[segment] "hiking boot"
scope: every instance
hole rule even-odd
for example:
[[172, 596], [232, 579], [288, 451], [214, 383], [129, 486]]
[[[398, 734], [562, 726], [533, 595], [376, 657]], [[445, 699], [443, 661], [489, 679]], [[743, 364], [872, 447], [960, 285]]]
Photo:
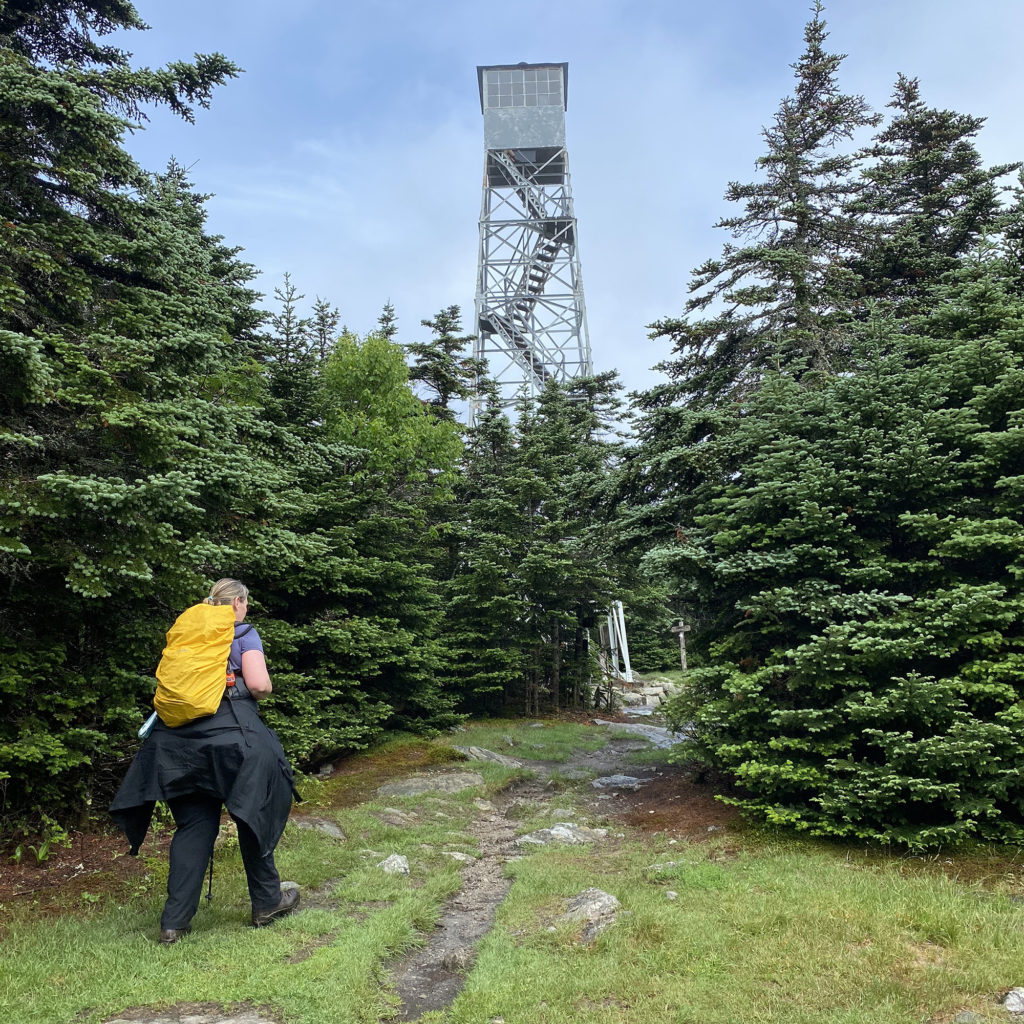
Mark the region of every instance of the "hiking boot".
[[191, 926], [186, 926], [179, 929], [161, 929], [159, 940], [161, 944], [168, 945], [176, 943], [183, 936], [190, 934], [191, 930]]
[[[259, 928], [272, 924], [275, 920], [288, 914], [295, 910], [300, 901], [299, 888], [292, 883], [284, 883], [281, 890], [281, 900], [275, 907], [265, 910], [252, 912], [252, 927]], [[285, 889], [284, 885], [290, 886]]]

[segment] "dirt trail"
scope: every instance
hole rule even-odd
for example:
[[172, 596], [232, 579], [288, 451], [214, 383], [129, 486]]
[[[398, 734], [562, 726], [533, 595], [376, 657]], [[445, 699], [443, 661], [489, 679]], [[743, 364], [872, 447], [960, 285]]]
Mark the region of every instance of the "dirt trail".
[[[537, 772], [536, 777], [519, 783], [490, 801], [478, 801], [479, 813], [469, 829], [479, 846], [479, 856], [463, 863], [460, 889], [449, 901], [423, 947], [391, 966], [390, 981], [401, 1002], [397, 1014], [385, 1019], [414, 1022], [428, 1012], [447, 1009], [460, 992], [477, 956], [477, 946], [494, 925], [496, 911], [512, 884], [505, 874], [506, 864], [525, 855], [515, 843], [520, 819], [533, 815], [545, 804], [551, 808], [553, 824], [560, 804], [576, 803], [579, 819], [595, 821], [617, 820], [647, 830], [660, 829], [669, 834], [694, 836], [721, 827], [718, 823], [732, 814], [715, 801], [706, 787], [695, 785], [684, 767], [665, 763], [642, 767], [628, 764], [631, 752], [649, 749], [647, 741], [637, 736], [613, 736], [597, 751], [576, 751], [567, 763], [527, 760], [527, 766]], [[272, 1024], [276, 1017], [248, 1004], [227, 1009], [211, 1004], [184, 1003], [160, 1010], [139, 1006], [106, 1021], [111, 1024]], [[624, 788], [599, 790], [589, 784], [594, 777], [622, 774], [650, 780], [635, 791]], [[557, 786], [548, 781], [553, 772], [562, 782]], [[315, 894], [309, 893], [307, 905], [316, 905]], [[573, 798], [560, 795], [569, 786]]]
[[[492, 811], [485, 811], [469, 829], [479, 843], [481, 857], [464, 867], [460, 891], [448, 902], [437, 927], [424, 946], [392, 969], [392, 982], [401, 1000], [398, 1021], [414, 1021], [430, 1010], [445, 1010], [456, 998], [475, 959], [477, 944], [492, 928], [497, 910], [511, 885], [504, 872], [505, 864], [521, 855], [514, 843], [516, 835], [515, 810], [518, 805], [552, 802], [553, 792], [539, 778], [518, 785], [497, 798]], [[612, 738], [601, 750], [576, 752], [568, 763], [528, 762], [542, 776], [546, 770], [558, 770], [563, 777], [575, 777], [588, 783], [592, 775], [607, 775], [625, 771], [628, 753], [649, 748], [645, 741], [628, 738]], [[608, 806], [621, 798], [607, 794], [597, 795], [587, 783], [583, 801], [589, 810], [602, 814], [623, 810], [630, 800], [626, 797], [621, 808]], [[628, 768], [629, 775], [648, 778], [659, 773], [658, 768]]]
[[426, 945], [393, 969], [392, 981], [402, 1002], [397, 1020], [413, 1021], [427, 1011], [449, 1006], [460, 990], [475, 958], [475, 947], [493, 926], [496, 910], [510, 887], [510, 882], [504, 875], [504, 866], [514, 848], [515, 827], [502, 813], [488, 813], [475, 821], [470, 831], [479, 843], [480, 857], [467, 864], [462, 873], [462, 886], [446, 907], [439, 923]]

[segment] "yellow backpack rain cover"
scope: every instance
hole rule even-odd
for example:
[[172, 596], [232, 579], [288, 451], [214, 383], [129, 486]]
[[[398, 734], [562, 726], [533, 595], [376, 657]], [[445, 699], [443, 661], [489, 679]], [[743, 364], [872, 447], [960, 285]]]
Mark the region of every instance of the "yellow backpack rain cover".
[[156, 673], [158, 683], [153, 706], [166, 726], [176, 727], [203, 716], [215, 713], [224, 695], [228, 659], [235, 630], [235, 615], [232, 605], [212, 605], [201, 603], [186, 609], [177, 619], [167, 634], [167, 643]]

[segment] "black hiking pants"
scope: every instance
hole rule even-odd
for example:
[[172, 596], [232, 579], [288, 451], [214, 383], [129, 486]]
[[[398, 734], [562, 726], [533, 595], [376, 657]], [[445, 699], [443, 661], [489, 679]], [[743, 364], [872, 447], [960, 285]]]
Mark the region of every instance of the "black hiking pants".
[[[205, 873], [212, 855], [220, 824], [222, 800], [205, 794], [196, 793], [170, 799], [168, 803], [176, 826], [170, 849], [170, 861], [167, 890], [168, 895], [161, 918], [160, 929], [183, 929], [190, 923], [199, 906]], [[280, 879], [272, 853], [262, 857], [257, 837], [245, 822], [231, 815], [237, 826], [239, 846], [247, 878], [253, 912], [261, 912], [276, 907], [281, 899]]]

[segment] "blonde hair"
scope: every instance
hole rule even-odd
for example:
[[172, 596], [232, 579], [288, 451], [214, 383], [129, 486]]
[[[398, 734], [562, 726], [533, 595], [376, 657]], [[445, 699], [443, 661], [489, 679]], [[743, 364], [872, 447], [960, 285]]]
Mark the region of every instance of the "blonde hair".
[[247, 587], [239, 581], [231, 578], [224, 578], [217, 581], [211, 589], [208, 597], [204, 599], [204, 603], [215, 605], [231, 605], [237, 597], [247, 600], [249, 591]]

